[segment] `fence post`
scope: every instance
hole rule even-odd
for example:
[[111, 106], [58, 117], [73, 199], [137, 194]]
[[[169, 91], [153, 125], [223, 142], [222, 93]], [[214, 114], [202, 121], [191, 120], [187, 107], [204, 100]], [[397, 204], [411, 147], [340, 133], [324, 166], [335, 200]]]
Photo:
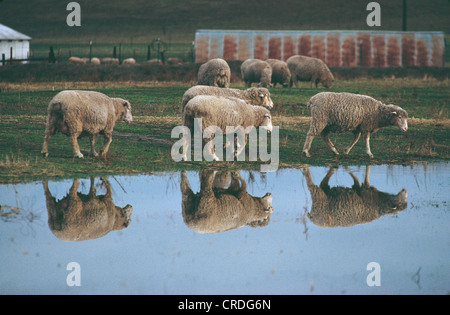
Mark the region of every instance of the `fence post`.
[[55, 55], [54, 53], [53, 46], [50, 46], [49, 51], [49, 60], [48, 58], [49, 63], [55, 63], [56, 61]]
[[10, 64], [14, 63], [13, 62], [13, 47], [10, 47]]
[[151, 58], [151, 47], [152, 46], [148, 45], [147, 50], [147, 60], [150, 60]]
[[5, 66], [6, 62], [6, 57], [4, 53], [2, 55], [2, 66]]
[[116, 47], [115, 45], [113, 48], [113, 58], [117, 58]]

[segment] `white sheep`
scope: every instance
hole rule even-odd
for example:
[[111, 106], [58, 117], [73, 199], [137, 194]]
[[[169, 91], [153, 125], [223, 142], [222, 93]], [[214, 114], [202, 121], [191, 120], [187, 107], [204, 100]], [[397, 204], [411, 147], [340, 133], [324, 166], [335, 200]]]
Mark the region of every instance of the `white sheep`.
[[216, 58], [210, 60], [199, 67], [198, 76], [198, 85], [204, 85], [220, 87], [229, 88], [231, 75], [231, 71], [229, 66], [227, 62], [220, 58]]
[[320, 59], [306, 56], [299, 55], [295, 55], [288, 58], [286, 62], [291, 73], [291, 86], [295, 85], [295, 87], [299, 87], [297, 81], [304, 81], [311, 82], [311, 89], [314, 83], [317, 89], [318, 83], [322, 83], [326, 88], [331, 88], [335, 80], [333, 75], [326, 64]]
[[185, 105], [193, 98], [198, 95], [207, 95], [229, 97], [235, 97], [243, 100], [249, 104], [263, 106], [269, 108], [273, 108], [273, 101], [271, 100], [270, 93], [267, 88], [259, 88], [253, 87], [245, 90], [226, 88], [222, 88], [211, 86], [198, 85], [188, 89], [184, 94], [182, 100], [182, 109], [184, 109]]
[[[233, 133], [240, 127], [244, 128], [244, 132], [249, 132], [247, 127], [261, 127], [270, 132], [272, 131], [272, 124], [270, 112], [266, 107], [251, 105], [240, 99], [231, 97], [224, 97], [205, 95], [197, 95], [186, 104], [183, 115], [183, 125], [189, 128], [191, 134], [194, 135], [194, 127], [195, 119], [202, 118], [202, 133], [209, 127], [218, 127], [222, 132], [222, 134]], [[187, 149], [189, 145], [187, 137], [184, 137], [183, 150], [184, 158], [182, 159], [187, 160]], [[204, 146], [206, 151], [210, 150], [212, 156], [214, 160], [220, 160], [212, 149], [212, 141], [208, 142], [209, 147]], [[245, 147], [246, 139], [242, 146], [238, 145], [237, 157]]]
[[275, 59], [267, 59], [266, 62], [268, 62], [272, 68], [272, 71], [271, 82], [275, 88], [277, 83], [281, 84], [284, 87], [288, 87], [290, 83], [291, 78], [291, 74], [289, 69], [287, 63], [281, 60]]
[[74, 64], [85, 64], [86, 62], [82, 58], [71, 56], [68, 60], [69, 63]]
[[93, 64], [97, 65], [101, 64], [101, 62], [99, 58], [95, 57], [91, 58], [91, 59], [90, 63]]
[[271, 87], [272, 68], [268, 62], [262, 60], [256, 59], [246, 59], [241, 65], [241, 76], [247, 87], [251, 87], [251, 83], [258, 83], [258, 86], [266, 87]]
[[101, 93], [93, 91], [65, 90], [57, 94], [50, 102], [48, 108], [48, 115], [44, 143], [41, 153], [46, 157], [48, 156], [48, 143], [52, 136], [58, 131], [68, 136], [72, 145], [73, 151], [75, 157], [84, 158], [80, 150], [77, 139], [81, 136], [89, 135], [91, 148], [91, 155], [97, 156], [95, 149], [96, 136], [101, 132], [103, 133], [106, 141], [101, 153], [104, 158], [112, 141], [112, 133], [116, 122], [122, 120], [128, 123], [132, 121], [131, 106], [128, 101], [120, 98], [111, 98]]
[[124, 59], [122, 62], [122, 64], [136, 64], [136, 60], [133, 58], [126, 58], [128, 59]]
[[320, 134], [325, 142], [336, 155], [339, 154], [327, 135], [332, 132], [341, 132], [350, 131], [354, 133], [354, 138], [351, 144], [344, 149], [344, 154], [348, 155], [350, 151], [359, 139], [361, 134], [365, 139], [367, 155], [372, 158], [369, 141], [370, 139], [370, 134], [385, 126], [397, 125], [403, 133], [407, 130], [407, 119], [408, 115], [406, 111], [399, 107], [394, 105], [386, 105], [369, 96], [347, 93], [322, 92], [313, 96], [307, 104], [311, 109], [311, 116], [312, 118], [310, 128], [307, 134], [303, 149], [303, 153], [306, 157], [310, 157], [309, 150], [314, 136]]
[[108, 57], [106, 58], [102, 58], [101, 61], [102, 64], [119, 64], [119, 59], [117, 58], [112, 58]]

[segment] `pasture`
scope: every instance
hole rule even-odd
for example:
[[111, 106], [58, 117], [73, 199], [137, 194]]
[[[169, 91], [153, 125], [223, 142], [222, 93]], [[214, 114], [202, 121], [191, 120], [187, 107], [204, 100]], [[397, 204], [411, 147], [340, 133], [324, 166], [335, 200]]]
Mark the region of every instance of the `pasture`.
[[[259, 169], [261, 162], [174, 162], [169, 152], [176, 139], [171, 139], [171, 129], [181, 124], [180, 102], [183, 93], [196, 82], [63, 82], [39, 83], [0, 83], [1, 92], [0, 97], [0, 182], [10, 182], [44, 177], [67, 178], [84, 174], [101, 175], [132, 174], [197, 169], [212, 165], [227, 169]], [[366, 77], [338, 80], [329, 91], [365, 94], [387, 103], [397, 104], [409, 112], [409, 130], [404, 134], [396, 127], [383, 128], [371, 136], [371, 146], [374, 158], [370, 159], [365, 155], [364, 141], [360, 140], [355, 146], [349, 156], [335, 156], [318, 136], [313, 140], [311, 151], [312, 157], [308, 159], [300, 155], [310, 120], [309, 108], [305, 106], [311, 96], [326, 89], [312, 89], [305, 82], [300, 89], [271, 88], [270, 92], [275, 105], [271, 111], [274, 125], [280, 127], [279, 140], [279, 151], [280, 167], [300, 168], [306, 164], [314, 165], [408, 164], [441, 160], [448, 160], [450, 156], [449, 81], [425, 78], [374, 78]], [[83, 159], [72, 158], [72, 149], [67, 138], [61, 134], [56, 134], [49, 143], [49, 158], [43, 158], [40, 153], [43, 143], [48, 103], [56, 93], [65, 89], [87, 89], [99, 91], [109, 96], [125, 98], [132, 103], [134, 122], [129, 125], [122, 123], [116, 125], [112, 143], [106, 159], [87, 156]], [[353, 138], [352, 133], [332, 134], [330, 138], [340, 152]], [[79, 143], [83, 154], [89, 151], [88, 138], [82, 138]], [[243, 82], [234, 81], [231, 87], [244, 89]], [[103, 142], [100, 136], [98, 144]]]

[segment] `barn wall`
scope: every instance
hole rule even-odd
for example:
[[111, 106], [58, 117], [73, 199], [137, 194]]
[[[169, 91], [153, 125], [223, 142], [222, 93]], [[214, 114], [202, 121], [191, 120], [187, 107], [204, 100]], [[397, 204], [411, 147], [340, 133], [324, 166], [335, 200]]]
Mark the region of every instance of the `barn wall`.
[[195, 38], [195, 63], [202, 63], [217, 57], [227, 60], [244, 60], [250, 58], [264, 59], [271, 58], [286, 60], [291, 56], [297, 54], [315, 57], [321, 59], [330, 66], [337, 67], [382, 67], [427, 66], [444, 67], [444, 32], [400, 32], [378, 31], [249, 31], [219, 30], [197, 30]]
[[[13, 59], [28, 59], [29, 57], [29, 51], [30, 45], [29, 41], [23, 40], [24, 41], [15, 40], [11, 41], [7, 40], [0, 40], [0, 62], [3, 54], [5, 54], [6, 61], [10, 59], [10, 49], [12, 46], [13, 50]], [[0, 63], [1, 66], [1, 62]]]

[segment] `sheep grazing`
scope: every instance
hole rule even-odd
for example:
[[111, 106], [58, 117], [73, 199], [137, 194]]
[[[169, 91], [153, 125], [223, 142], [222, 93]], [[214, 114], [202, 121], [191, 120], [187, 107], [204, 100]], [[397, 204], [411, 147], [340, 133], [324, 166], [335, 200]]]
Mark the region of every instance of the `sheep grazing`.
[[[194, 134], [194, 119], [198, 118], [202, 118], [202, 134], [207, 127], [216, 127], [220, 129], [223, 134], [235, 132], [238, 127], [243, 127], [245, 132], [249, 132], [247, 128], [252, 126], [256, 128], [260, 126], [270, 132], [272, 131], [272, 124], [270, 112], [266, 107], [250, 105], [238, 98], [213, 96], [207, 95], [197, 95], [186, 104], [183, 115], [183, 125], [189, 128], [191, 134]], [[206, 153], [209, 149], [213, 160], [220, 160], [213, 151], [212, 145], [212, 140], [208, 142], [209, 147], [205, 147]], [[184, 137], [183, 150], [184, 158], [182, 159], [187, 160], [187, 149], [189, 145], [187, 137]], [[246, 139], [244, 139], [245, 143], [239, 147], [236, 156], [240, 154], [245, 147]], [[227, 126], [236, 128], [231, 132]]]
[[182, 109], [184, 109], [185, 105], [193, 98], [198, 95], [207, 95], [229, 97], [235, 97], [243, 100], [249, 104], [263, 106], [269, 108], [273, 108], [273, 101], [271, 100], [270, 93], [266, 88], [259, 88], [253, 87], [246, 90], [235, 89], [227, 88], [223, 88], [208, 86], [199, 85], [192, 87], [185, 92], [182, 99]]
[[122, 62], [122, 64], [136, 64], [136, 60], [133, 58], [126, 58], [128, 59], [124, 59]]
[[288, 87], [290, 83], [291, 78], [291, 74], [289, 69], [287, 63], [281, 60], [275, 59], [267, 59], [266, 62], [268, 62], [272, 68], [272, 73], [271, 82], [275, 88], [277, 83], [281, 84], [284, 87]]
[[180, 58], [174, 57], [170, 57], [172, 58], [168, 58], [166, 63], [169, 65], [183, 65], [184, 63], [184, 61]]
[[163, 64], [161, 60], [157, 59], [149, 59], [151, 60], [147, 60], [146, 63], [147, 64], [152, 65], [154, 64], [161, 65]]
[[119, 64], [119, 59], [117, 58], [113, 58], [107, 57], [109, 58], [102, 58], [101, 61], [102, 64]]
[[113, 129], [116, 123], [121, 120], [129, 123], [132, 121], [131, 106], [128, 101], [120, 98], [111, 98], [101, 93], [93, 91], [66, 90], [57, 94], [49, 103], [45, 136], [42, 153], [44, 157], [48, 157], [48, 143], [54, 133], [58, 131], [70, 137], [70, 141], [73, 148], [74, 157], [84, 158], [77, 141], [78, 137], [88, 135], [90, 139], [91, 149], [90, 153], [94, 156], [98, 156], [95, 149], [96, 136], [101, 132], [104, 134], [105, 142], [101, 155], [105, 157], [111, 143]]
[[298, 88], [298, 81], [302, 81], [311, 82], [311, 88], [314, 82], [316, 88], [318, 87], [318, 83], [320, 83], [327, 88], [331, 88], [335, 80], [333, 75], [326, 64], [322, 60], [315, 58], [306, 56], [298, 55], [294, 55], [287, 59], [287, 64], [289, 69], [291, 73], [291, 88], [294, 84]]
[[85, 60], [81, 59], [83, 58], [75, 57], [70, 57], [68, 61], [69, 63], [74, 64], [84, 64], [86, 63]]
[[93, 59], [92, 57], [90, 63], [93, 64], [97, 65], [101, 64], [101, 62], [99, 58], [95, 57]]
[[210, 60], [199, 67], [198, 76], [198, 85], [203, 85], [214, 86], [218, 87], [229, 88], [231, 75], [231, 71], [229, 66], [227, 62], [220, 58], [216, 58]]
[[367, 155], [372, 158], [369, 141], [370, 139], [370, 134], [385, 126], [397, 125], [403, 133], [407, 131], [407, 119], [408, 115], [406, 111], [399, 107], [394, 105], [386, 105], [369, 96], [347, 93], [322, 92], [313, 96], [307, 104], [311, 109], [311, 124], [303, 148], [303, 153], [306, 157], [310, 157], [309, 151], [313, 137], [321, 133], [321, 137], [334, 153], [339, 154], [327, 135], [332, 132], [342, 132], [349, 131], [353, 132], [354, 136], [353, 142], [344, 149], [344, 154], [348, 155], [350, 151], [359, 139], [361, 133], [365, 139]]
[[251, 83], [258, 83], [258, 86], [266, 87], [270, 87], [272, 86], [271, 82], [272, 78], [272, 68], [268, 62], [262, 60], [256, 59], [246, 59], [241, 65], [241, 76], [247, 87], [251, 87]]

